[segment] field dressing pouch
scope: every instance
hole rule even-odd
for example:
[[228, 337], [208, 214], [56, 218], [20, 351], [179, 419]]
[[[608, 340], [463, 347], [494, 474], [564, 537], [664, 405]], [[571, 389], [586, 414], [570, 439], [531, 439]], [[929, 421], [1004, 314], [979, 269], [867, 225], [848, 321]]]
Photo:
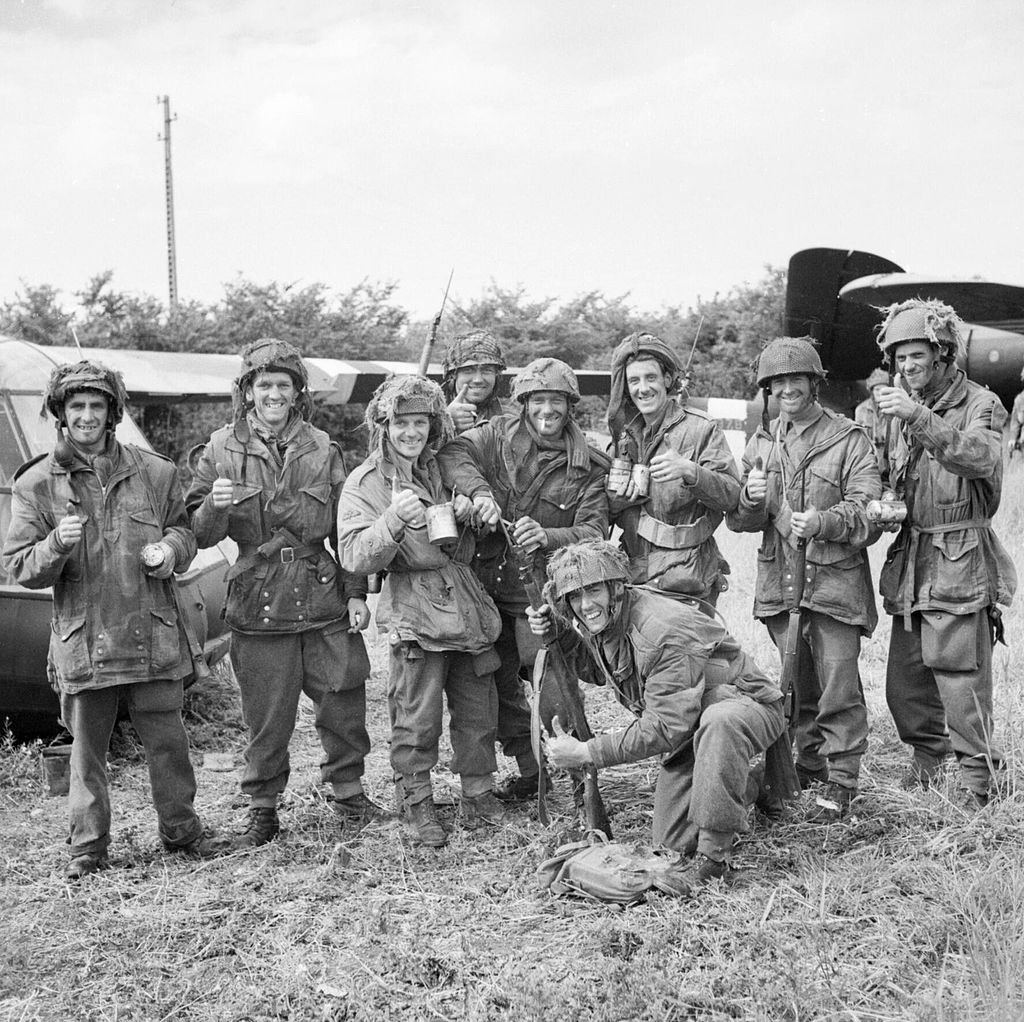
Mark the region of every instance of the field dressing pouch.
[[537, 869], [539, 886], [556, 895], [573, 895], [599, 901], [625, 905], [639, 904], [645, 900], [645, 895], [651, 888], [662, 889], [661, 882], [664, 874], [678, 865], [678, 853], [657, 854], [618, 842], [608, 842], [600, 832], [595, 831], [593, 838], [564, 845], [558, 848], [553, 856], [540, 864]]

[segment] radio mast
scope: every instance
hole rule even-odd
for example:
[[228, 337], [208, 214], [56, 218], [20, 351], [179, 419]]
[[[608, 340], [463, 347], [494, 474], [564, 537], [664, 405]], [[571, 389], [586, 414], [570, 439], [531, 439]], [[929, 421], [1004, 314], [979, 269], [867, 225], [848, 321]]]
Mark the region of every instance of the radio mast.
[[168, 96], [157, 96], [157, 103], [163, 105], [164, 121], [163, 135], [158, 135], [158, 141], [164, 141], [166, 210], [168, 265], [169, 307], [172, 312], [177, 308], [178, 295], [173, 190], [171, 141], [171, 121], [177, 119], [177, 115], [171, 116]]

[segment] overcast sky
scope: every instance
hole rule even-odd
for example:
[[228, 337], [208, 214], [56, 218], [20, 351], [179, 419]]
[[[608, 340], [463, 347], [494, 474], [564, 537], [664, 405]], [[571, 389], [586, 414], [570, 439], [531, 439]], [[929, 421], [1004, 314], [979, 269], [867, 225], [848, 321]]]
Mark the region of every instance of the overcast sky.
[[118, 288], [168, 298], [161, 107], [155, 97], [170, 95], [180, 296], [214, 302], [237, 277], [347, 289], [365, 277], [399, 282], [398, 301], [418, 316], [433, 314], [452, 266], [456, 298], [474, 298], [489, 281], [564, 300], [595, 288], [652, 311], [762, 278], [765, 263], [783, 267], [794, 250], [818, 245], [869, 249], [913, 271], [1024, 282], [1024, 56], [1024, 5], [1020, 1], [770, 0], [710, 3], [679, 0], [386, 0], [0, 0], [2, 189], [0, 193], [0, 301], [28, 284], [52, 284], [69, 297], [96, 273], [111, 268]]

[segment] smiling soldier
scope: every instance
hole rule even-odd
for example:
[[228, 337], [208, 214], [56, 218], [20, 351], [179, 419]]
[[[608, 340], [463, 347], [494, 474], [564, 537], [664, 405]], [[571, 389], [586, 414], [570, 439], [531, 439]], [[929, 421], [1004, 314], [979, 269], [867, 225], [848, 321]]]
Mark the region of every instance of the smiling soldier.
[[[43, 406], [57, 421], [58, 439], [55, 451], [21, 468], [14, 484], [11, 525], [3, 550], [4, 567], [18, 583], [35, 590], [53, 585], [53, 617], [49, 666], [60, 695], [62, 720], [73, 736], [69, 800], [71, 861], [66, 876], [76, 880], [106, 866], [111, 818], [106, 756], [120, 701], [124, 700], [145, 750], [161, 840], [167, 848], [205, 857], [225, 849], [226, 843], [205, 832], [193, 807], [196, 786], [182, 717], [183, 681], [192, 671], [191, 656], [174, 599], [172, 573], [187, 569], [196, 553], [174, 464], [153, 452], [117, 442], [113, 431], [123, 415], [127, 397], [120, 375], [97, 362], [58, 366], [51, 374]], [[149, 544], [154, 555], [143, 564], [143, 551]]]
[[719, 622], [688, 604], [628, 583], [627, 557], [606, 541], [572, 544], [555, 553], [547, 564], [546, 606], [528, 613], [533, 634], [549, 642], [560, 625], [559, 643], [574, 659], [582, 680], [606, 685], [636, 718], [628, 725], [584, 741], [558, 733], [546, 743], [549, 763], [558, 768], [606, 767], [662, 755], [654, 797], [653, 838], [656, 845], [696, 859], [684, 859], [666, 875], [666, 886], [683, 897], [708, 880], [729, 877], [736, 838], [749, 828], [751, 761], [784, 731], [783, 695]]
[[739, 473], [724, 434], [717, 422], [705, 413], [685, 407], [678, 357], [666, 343], [650, 333], [635, 333], [623, 340], [613, 352], [608, 420], [616, 453], [649, 470], [649, 493], [638, 483], [636, 473], [624, 494], [610, 496], [611, 520], [623, 530], [622, 543], [630, 558], [632, 582], [704, 601], [709, 611], [713, 609], [730, 570], [713, 537], [725, 514], [736, 506], [740, 486]]
[[928, 786], [950, 749], [955, 753], [968, 807], [985, 805], [1005, 764], [992, 738], [992, 652], [994, 639], [1003, 637], [999, 604], [1010, 605], [1017, 584], [1014, 566], [992, 529], [991, 520], [1000, 503], [1002, 478], [1001, 433], [1007, 412], [994, 393], [968, 380], [955, 361], [965, 354], [964, 325], [952, 308], [939, 302], [916, 299], [888, 307], [877, 342], [888, 365], [906, 385], [879, 388], [878, 409], [895, 420], [888, 447], [889, 485], [905, 500], [907, 514], [887, 554], [879, 582], [885, 610], [893, 616], [885, 695], [901, 739], [913, 748], [913, 760], [906, 782]]
[[[866, 549], [881, 533], [868, 522], [866, 504], [880, 496], [881, 485], [873, 447], [864, 430], [845, 417], [821, 407], [816, 397], [824, 371], [812, 339], [781, 337], [766, 345], [757, 363], [756, 382], [763, 392], [765, 412], [762, 426], [749, 441], [743, 457], [744, 485], [737, 509], [728, 516], [728, 527], [739, 532], [762, 531], [753, 614], [765, 623], [781, 654], [784, 649], [793, 604], [803, 609], [798, 674], [791, 713], [797, 748], [796, 770], [804, 787], [820, 780], [828, 784], [810, 818], [827, 823], [845, 815], [857, 791], [860, 765], [868, 740], [868, 720], [858, 665], [861, 636], [870, 636], [877, 619]], [[770, 423], [766, 420], [769, 394], [778, 401], [781, 415]], [[804, 560], [804, 578], [798, 578]]]
[[460, 434], [503, 413], [501, 398], [506, 386], [501, 375], [506, 366], [505, 358], [500, 343], [492, 334], [483, 330], [475, 330], [457, 336], [446, 350], [443, 366], [444, 372], [443, 389], [456, 432]]
[[[511, 537], [532, 559], [542, 578], [546, 560], [555, 549], [580, 540], [605, 538], [608, 527], [607, 501], [604, 490], [605, 457], [591, 448], [571, 413], [580, 396], [575, 372], [559, 359], [541, 358], [529, 363], [514, 380], [513, 396], [520, 406], [519, 414], [502, 415], [467, 432], [443, 448], [438, 455], [446, 483], [473, 501], [475, 512], [484, 525], [493, 529], [502, 517], [510, 523]], [[520, 773], [503, 781], [496, 790], [497, 797], [508, 802], [525, 801], [538, 793], [539, 767], [531, 748], [531, 714], [524, 695], [521, 672], [531, 676], [539, 646], [531, 634], [526, 618], [527, 597], [502, 528], [480, 539], [473, 567], [501, 612], [502, 630], [495, 647], [502, 662], [496, 676], [498, 695], [498, 737], [506, 756], [516, 758]]]
[[312, 408], [307, 371], [299, 352], [287, 342], [264, 338], [243, 348], [241, 372], [233, 386], [233, 422], [215, 432], [205, 446], [194, 450], [195, 477], [187, 501], [199, 546], [209, 547], [230, 536], [239, 546], [239, 558], [230, 570], [225, 619], [232, 630], [231, 661], [238, 680], [249, 737], [241, 788], [250, 798], [248, 826], [234, 841], [236, 849], [265, 845], [279, 833], [277, 802], [290, 773], [288, 749], [301, 693], [305, 692], [315, 704], [315, 723], [324, 753], [320, 778], [332, 786], [332, 805], [343, 838], [385, 815], [363, 792], [361, 778], [370, 744], [365, 725], [365, 682], [370, 668], [361, 634], [369, 622], [365, 578], [342, 571], [324, 544], [327, 539], [336, 550], [336, 508], [345, 474], [340, 448], [308, 421]]
[[[453, 756], [451, 767], [461, 778], [461, 820], [468, 829], [502, 823], [505, 810], [493, 795], [497, 701], [492, 675], [499, 661], [492, 646], [500, 630], [497, 610], [471, 569], [474, 536], [465, 528], [454, 541], [433, 541], [426, 526], [426, 509], [448, 501], [434, 451], [455, 433], [439, 385], [419, 377], [395, 377], [379, 386], [365, 411], [370, 437], [370, 456], [347, 479], [340, 502], [338, 527], [342, 562], [351, 572], [368, 573], [387, 571], [377, 608], [377, 625], [390, 642], [388, 700], [392, 728], [391, 761], [396, 780], [396, 799], [406, 830], [416, 842], [433, 847], [443, 846], [448, 838], [435, 810], [430, 772], [438, 760], [444, 703], [447, 698]], [[458, 498], [457, 518], [467, 520], [472, 510], [467, 498]]]

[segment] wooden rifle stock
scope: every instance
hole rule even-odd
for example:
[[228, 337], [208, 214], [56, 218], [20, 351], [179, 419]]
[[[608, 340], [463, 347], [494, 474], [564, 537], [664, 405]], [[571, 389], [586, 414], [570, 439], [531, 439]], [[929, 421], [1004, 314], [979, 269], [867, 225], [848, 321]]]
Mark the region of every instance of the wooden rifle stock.
[[[563, 725], [580, 741], [587, 742], [594, 736], [586, 717], [578, 682], [570, 670], [557, 638], [545, 642], [546, 654], [542, 663], [543, 676], [535, 681], [539, 701], [540, 686], [545, 679], [553, 681], [557, 691], [556, 700]], [[599, 789], [596, 768], [592, 764], [581, 769], [570, 771], [575, 781], [582, 783], [584, 816], [587, 829], [601, 831], [610, 839], [612, 835], [610, 825]], [[533, 558], [514, 541], [503, 521], [501, 526], [531, 607], [538, 611], [544, 604], [542, 588], [535, 574]], [[542, 784], [538, 790], [539, 813], [543, 823], [546, 816]], [[543, 764], [539, 763], [542, 779], [544, 772]]]

